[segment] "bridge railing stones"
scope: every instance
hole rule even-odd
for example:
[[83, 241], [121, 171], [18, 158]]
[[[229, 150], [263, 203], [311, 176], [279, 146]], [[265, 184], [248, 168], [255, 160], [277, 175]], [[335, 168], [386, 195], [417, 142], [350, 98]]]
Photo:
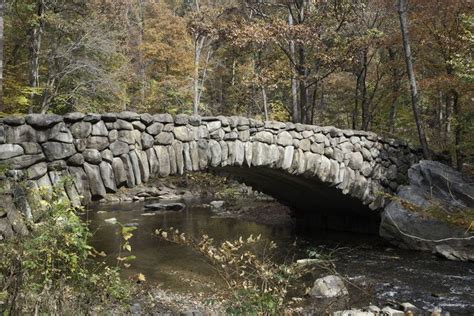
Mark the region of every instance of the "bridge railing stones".
[[157, 175], [161, 177], [193, 171], [201, 171], [211, 167], [242, 166], [280, 169], [291, 174], [314, 178], [360, 200], [372, 209], [379, 209], [385, 203], [378, 192], [393, 191], [405, 181], [408, 168], [421, 158], [419, 152], [400, 141], [382, 138], [371, 132], [338, 129], [331, 126], [324, 127], [271, 121], [264, 122], [243, 117], [231, 116], [204, 117], [181, 114], [174, 117], [168, 114], [139, 114], [129, 111], [120, 113], [92, 114], [70, 113], [63, 116], [32, 114], [21, 117], [6, 117], [0, 121], [0, 163], [23, 174], [32, 187], [51, 186], [64, 176], [71, 176], [75, 185], [65, 188], [69, 198], [77, 205], [99, 199], [123, 186], [132, 187], [148, 181], [151, 177]]

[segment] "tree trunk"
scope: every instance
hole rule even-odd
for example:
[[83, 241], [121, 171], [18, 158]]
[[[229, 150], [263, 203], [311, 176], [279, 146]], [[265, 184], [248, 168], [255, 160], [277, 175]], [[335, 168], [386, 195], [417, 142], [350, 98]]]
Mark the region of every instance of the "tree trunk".
[[360, 99], [359, 94], [360, 88], [359, 90], [361, 77], [362, 76], [362, 72], [357, 72], [356, 75], [356, 81], [355, 92], [354, 105], [352, 113], [352, 129], [357, 129], [358, 116], [359, 106], [359, 101]]
[[264, 113], [265, 120], [268, 121], [269, 119], [268, 113], [267, 100], [267, 96], [266, 89], [264, 85], [262, 85], [261, 88], [262, 94], [262, 98]]
[[231, 86], [234, 86], [235, 85], [236, 69], [236, 59], [237, 58], [233, 57], [232, 64], [232, 73], [231, 82]]
[[388, 48], [389, 59], [392, 64], [392, 96], [390, 108], [389, 119], [389, 133], [394, 135], [395, 131], [395, 126], [397, 111], [397, 106], [400, 88], [400, 82], [399, 73], [397, 69], [393, 64], [395, 61], [396, 54], [395, 50], [391, 47]]
[[443, 142], [443, 145], [447, 144], [446, 143], [444, 137], [444, 104], [443, 100], [444, 100], [442, 91], [438, 91], [438, 95], [437, 116], [437, 135], [439, 140]]
[[144, 34], [144, 12], [145, 0], [134, 0], [128, 2], [124, 16], [124, 20], [127, 30], [127, 43], [130, 57], [132, 61], [131, 66], [136, 79], [135, 81], [136, 91], [131, 95], [130, 102], [125, 103], [125, 110], [137, 110], [145, 103], [146, 89], [145, 66], [142, 47]]
[[218, 105], [220, 109], [223, 109], [224, 107], [224, 85], [222, 76], [217, 80], [219, 80], [219, 84], [218, 99]]
[[[207, 71], [212, 52], [210, 48], [209, 48], [206, 55], [204, 66], [202, 72], [201, 78], [200, 82], [198, 79], [198, 96], [197, 101], [198, 99], [198, 104], [199, 106], [200, 102], [204, 85], [207, 77]], [[199, 68], [198, 71], [199, 73]]]
[[[300, 116], [298, 108], [298, 102], [297, 81], [296, 76], [297, 78], [297, 73], [295, 67], [295, 54], [296, 56], [295, 48], [295, 44], [293, 40], [290, 40], [290, 66], [292, 70], [291, 86], [292, 104], [291, 108], [292, 118], [292, 122], [296, 123], [300, 122], [299, 118]], [[294, 24], [293, 19], [291, 12], [289, 12], [288, 19], [288, 23], [291, 27]]]
[[194, 65], [193, 88], [194, 97], [193, 102], [193, 114], [198, 116], [199, 112], [200, 94], [199, 81], [200, 83], [199, 76], [199, 71], [201, 54], [204, 41], [204, 39], [205, 38], [196, 36], [194, 48]]
[[306, 79], [307, 73], [306, 75], [305, 58], [305, 52], [304, 47], [300, 44], [298, 48], [298, 66], [297, 64], [298, 77], [299, 97], [298, 122], [302, 122], [307, 121], [302, 119], [306, 117], [307, 102], [308, 100], [306, 83]]
[[459, 101], [459, 93], [453, 89], [450, 91], [453, 108], [453, 114], [456, 120], [456, 123], [454, 127], [454, 151], [455, 155], [456, 167], [459, 171], [462, 171], [463, 163], [463, 155], [462, 151], [460, 147], [461, 144], [462, 130], [463, 127], [460, 121], [460, 117], [461, 111]]
[[412, 107], [413, 112], [415, 121], [417, 128], [420, 144], [422, 148], [424, 158], [429, 159], [431, 158], [422, 122], [420, 116], [418, 106], [418, 93], [416, 80], [413, 67], [411, 49], [409, 41], [408, 33], [407, 18], [407, 0], [398, 0], [398, 11], [400, 23], [400, 28], [402, 35], [406, 66], [409, 79], [411, 95]]
[[142, 0], [138, 0], [139, 10], [139, 29], [137, 41], [138, 43], [138, 75], [140, 82], [140, 105], [142, 109], [145, 102], [145, 85], [146, 80], [145, 71], [145, 64], [142, 49], [141, 47], [143, 43], [144, 32], [145, 28], [144, 1]]
[[367, 50], [363, 50], [362, 55], [362, 65], [361, 76], [359, 82], [359, 93], [360, 101], [362, 112], [362, 116], [361, 129], [367, 131], [369, 127], [371, 119], [370, 117], [371, 115], [369, 107], [370, 105], [367, 98], [367, 87], [366, 83], [367, 71], [368, 66], [367, 63]]
[[4, 62], [3, 64], [4, 56], [4, 18], [5, 0], [0, 0], [0, 112], [4, 112], [3, 93], [3, 76]]
[[42, 114], [46, 114], [46, 113], [49, 109], [49, 108], [51, 101], [51, 97], [54, 93], [53, 90], [56, 83], [56, 81], [54, 77], [52, 78], [48, 75], [43, 92], [40, 110], [41, 115]]
[[[32, 30], [31, 39], [30, 54], [31, 62], [30, 86], [33, 90], [39, 87], [39, 57], [41, 45], [41, 41], [43, 29], [43, 24], [44, 14], [45, 8], [43, 0], [38, 0], [37, 3], [36, 21], [35, 25]], [[32, 91], [30, 95], [30, 103], [29, 112], [32, 113], [33, 111], [35, 91]]]
[[308, 124], [312, 125], [314, 124], [314, 120], [316, 108], [316, 104], [318, 88], [318, 84], [316, 83], [314, 87], [314, 89], [312, 93], [311, 109], [310, 114], [310, 118]]

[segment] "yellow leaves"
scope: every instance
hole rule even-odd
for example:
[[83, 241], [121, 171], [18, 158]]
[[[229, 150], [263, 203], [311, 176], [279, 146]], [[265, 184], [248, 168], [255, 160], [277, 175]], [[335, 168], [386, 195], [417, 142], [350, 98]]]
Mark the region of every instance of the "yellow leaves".
[[167, 69], [173, 68], [174, 70], [181, 69], [185, 72], [190, 72], [192, 65], [192, 58], [191, 39], [186, 30], [185, 20], [181, 17], [175, 15], [167, 8], [162, 4], [149, 4], [145, 18], [147, 22], [144, 31], [143, 42], [140, 48], [143, 53], [145, 58], [155, 66], [154, 69], [160, 72]]
[[139, 274], [136, 276], [137, 281], [140, 282], [145, 282], [146, 280], [145, 275], [141, 273], [137, 273]]
[[40, 200], [39, 202], [40, 206], [46, 208], [50, 206], [51, 205], [48, 201], [44, 200]]
[[126, 241], [127, 241], [134, 236], [133, 235], [131, 232], [137, 229], [136, 227], [130, 226], [131, 227], [121, 225], [121, 232], [122, 238]]

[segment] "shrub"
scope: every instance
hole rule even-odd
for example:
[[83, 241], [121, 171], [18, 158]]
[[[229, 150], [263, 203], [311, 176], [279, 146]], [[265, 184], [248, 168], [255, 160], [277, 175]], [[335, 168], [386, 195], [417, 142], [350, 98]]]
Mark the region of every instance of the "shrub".
[[51, 197], [49, 201], [39, 199], [36, 206], [44, 216], [39, 224], [29, 223], [31, 234], [26, 237], [15, 237], [0, 244], [0, 292], [6, 314], [80, 314], [90, 310], [91, 306], [99, 307], [112, 302], [125, 303], [129, 295], [129, 288], [120, 278], [118, 269], [109, 267], [93, 259], [98, 253], [89, 244], [91, 234], [86, 224], [76, 213], [77, 209], [73, 208], [59, 185], [51, 190]]
[[201, 253], [204, 257], [215, 269], [225, 282], [227, 290], [219, 295], [218, 299], [222, 302], [227, 314], [273, 315], [282, 313], [289, 310], [294, 302], [290, 297], [292, 292], [304, 288], [303, 276], [310, 271], [306, 267], [295, 263], [287, 264], [280, 264], [275, 262], [272, 257], [277, 245], [273, 242], [263, 242], [259, 236], [255, 237], [251, 235], [247, 239], [240, 238], [233, 241], [227, 241], [217, 244], [208, 235], [203, 235], [200, 240], [195, 240], [172, 228], [168, 230], [157, 230], [156, 234], [165, 240], [188, 246]]

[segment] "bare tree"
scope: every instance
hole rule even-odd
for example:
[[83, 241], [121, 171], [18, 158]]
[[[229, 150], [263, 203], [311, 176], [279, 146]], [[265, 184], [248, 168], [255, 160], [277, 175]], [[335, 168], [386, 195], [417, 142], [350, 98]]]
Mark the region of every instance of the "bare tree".
[[390, 67], [392, 75], [392, 86], [391, 101], [389, 116], [389, 131], [391, 134], [395, 133], [395, 125], [397, 113], [397, 107], [400, 91], [400, 79], [403, 73], [403, 72], [398, 69], [397, 65], [395, 65], [396, 54], [396, 50], [392, 47], [388, 47], [388, 55], [390, 63]]
[[194, 49], [194, 62], [193, 85], [193, 114], [199, 114], [199, 107], [203, 89], [207, 74], [208, 67], [213, 51], [213, 45], [215, 38], [212, 27], [205, 19], [213, 19], [217, 16], [208, 17], [209, 12], [217, 13], [212, 10], [213, 8], [202, 9], [200, 5], [199, 0], [195, 0], [194, 8], [196, 17], [201, 17], [195, 20], [190, 27], [190, 30], [193, 37]]
[[[289, 43], [290, 59], [290, 65], [292, 70], [291, 85], [292, 105], [291, 110], [293, 122], [299, 122], [300, 120], [297, 89], [297, 76], [294, 65], [295, 55], [295, 45], [294, 40], [290, 39]], [[289, 8], [288, 23], [290, 27], [294, 25], [293, 16]]]
[[428, 146], [422, 122], [420, 118], [419, 110], [418, 105], [418, 93], [417, 84], [413, 67], [412, 56], [408, 33], [407, 10], [407, 0], [398, 0], [398, 11], [400, 23], [400, 28], [402, 35], [403, 44], [405, 56], [405, 60], [407, 68], [407, 72], [409, 80], [411, 94], [412, 108], [418, 133], [420, 144], [422, 148], [424, 159], [430, 159], [431, 155]]
[[0, 0], [0, 112], [3, 112], [4, 107], [3, 100], [3, 71], [4, 67], [3, 63], [4, 57], [4, 16], [5, 4], [5, 0]]
[[32, 113], [34, 104], [34, 97], [36, 93], [35, 89], [39, 87], [39, 59], [41, 46], [42, 36], [44, 26], [45, 4], [44, 0], [37, 0], [36, 7], [36, 20], [32, 29], [31, 34], [30, 59], [31, 66], [30, 81], [30, 86], [32, 90], [30, 94], [30, 105], [29, 112]]

